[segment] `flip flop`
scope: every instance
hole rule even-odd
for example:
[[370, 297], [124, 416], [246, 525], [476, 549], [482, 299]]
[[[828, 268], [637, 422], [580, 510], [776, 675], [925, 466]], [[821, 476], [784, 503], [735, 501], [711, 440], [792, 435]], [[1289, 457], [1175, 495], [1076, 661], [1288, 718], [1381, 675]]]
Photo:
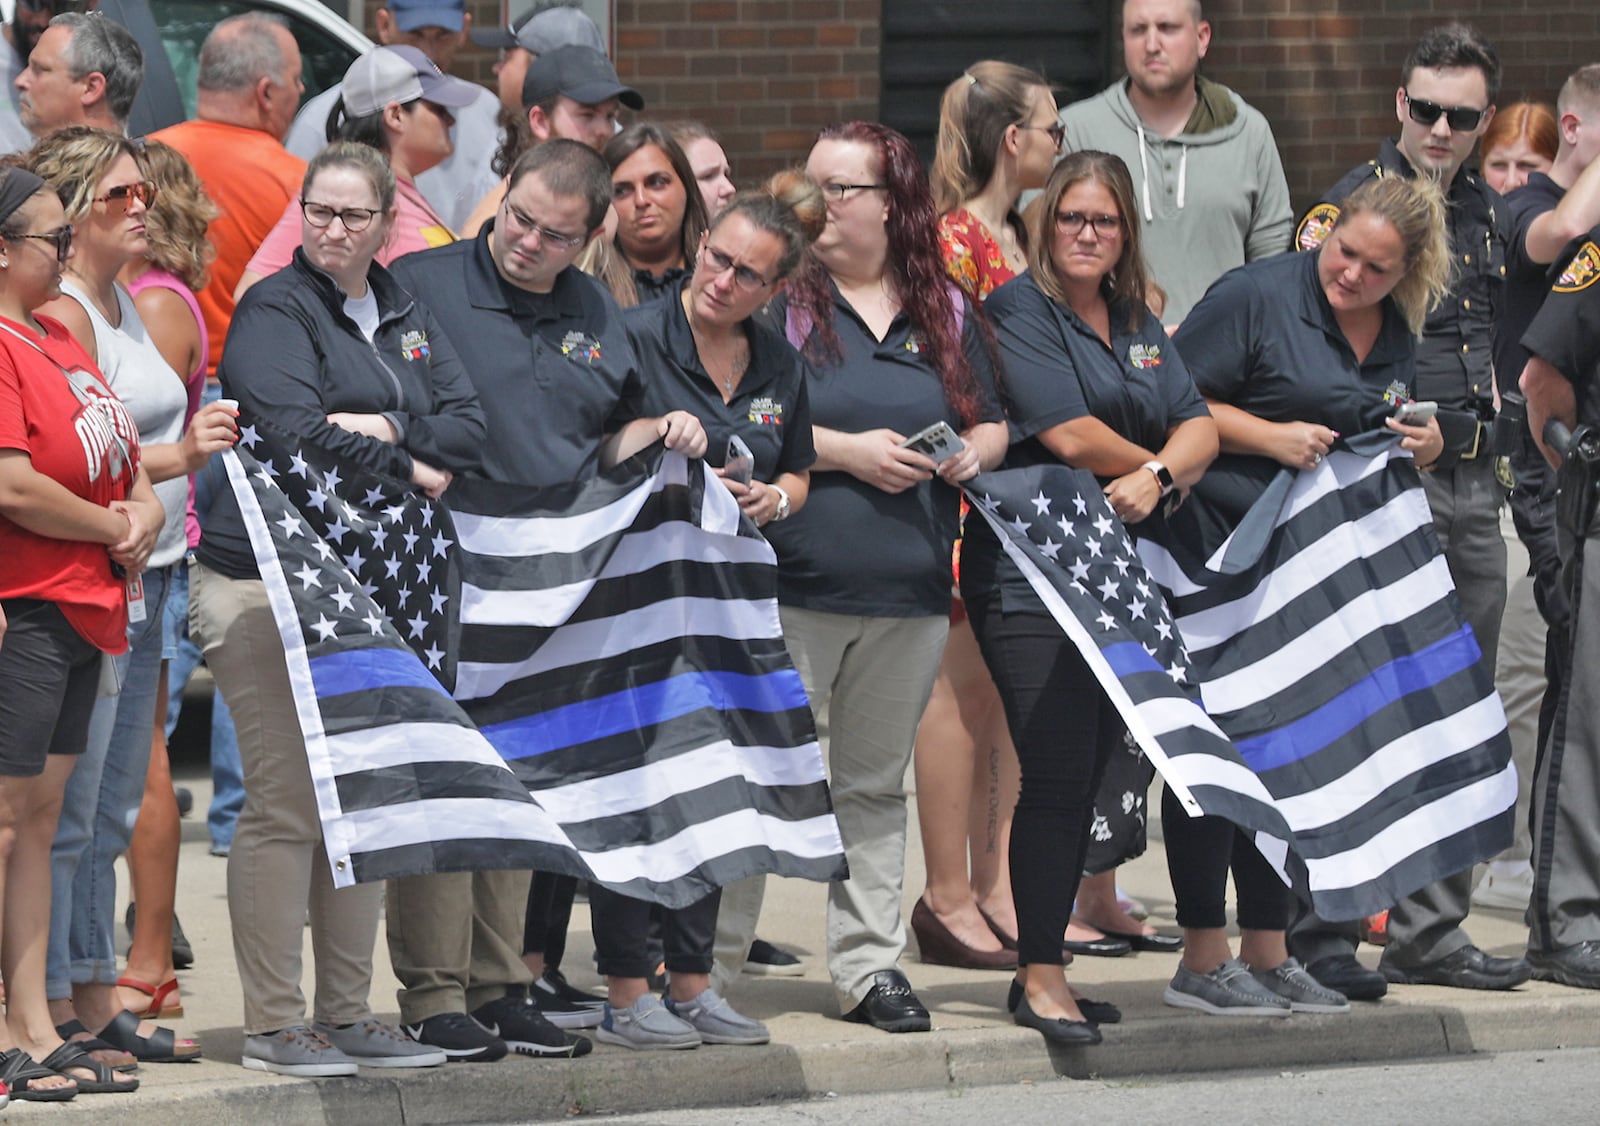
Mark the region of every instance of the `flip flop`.
[[194, 1045], [192, 1050], [181, 1049], [174, 1032], [167, 1028], [160, 1028], [150, 1037], [138, 1035], [139, 1016], [125, 1009], [99, 1032], [100, 1038], [114, 1047], [128, 1052], [141, 1062], [154, 1063], [182, 1063], [199, 1061], [203, 1056], [199, 1045]]
[[0, 1053], [0, 1079], [9, 1089], [12, 1098], [25, 1101], [50, 1102], [62, 1102], [75, 1098], [78, 1092], [77, 1085], [52, 1089], [35, 1089], [30, 1085], [33, 1080], [52, 1077], [58, 1073], [40, 1065], [27, 1053], [18, 1047]]
[[[137, 1077], [118, 1082], [116, 1072], [110, 1067], [94, 1059], [76, 1043], [64, 1042], [41, 1062], [40, 1066], [74, 1080], [79, 1094], [110, 1094], [136, 1091], [141, 1084]], [[90, 1071], [95, 1078], [87, 1080], [67, 1073], [70, 1068]]]
[[177, 1019], [184, 1016], [184, 1009], [181, 1000], [170, 1006], [164, 1004], [166, 998], [178, 990], [178, 982], [175, 977], [159, 986], [154, 986], [144, 981], [124, 975], [116, 980], [116, 986], [134, 990], [150, 999], [144, 1010], [132, 1010], [142, 1019], [158, 1020], [165, 1019]]
[[[57, 1034], [64, 1040], [74, 1043], [87, 1052], [93, 1053], [97, 1051], [116, 1052], [126, 1056], [132, 1054], [92, 1035], [83, 1023], [76, 1018], [55, 1027]], [[136, 1058], [126, 1062], [108, 1065], [118, 1071], [125, 1072], [137, 1071], [139, 1065]]]

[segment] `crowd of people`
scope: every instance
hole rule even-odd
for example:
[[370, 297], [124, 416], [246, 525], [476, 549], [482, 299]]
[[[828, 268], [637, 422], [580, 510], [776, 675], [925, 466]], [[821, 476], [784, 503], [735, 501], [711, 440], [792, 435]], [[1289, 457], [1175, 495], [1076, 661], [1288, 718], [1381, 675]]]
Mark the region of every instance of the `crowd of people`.
[[[600, 1041], [634, 1050], [767, 1043], [769, 1030], [728, 1002], [741, 972], [800, 973], [796, 957], [757, 936], [765, 878], [745, 879], [678, 910], [588, 888], [601, 995], [574, 988], [561, 971], [577, 881], [548, 873], [465, 871], [335, 889], [283, 648], [251, 542], [219, 462], [248, 414], [437, 498], [462, 474], [531, 487], [585, 480], [656, 442], [707, 461], [775, 552], [781, 630], [814, 712], [850, 877], [829, 885], [824, 954], [842, 1018], [893, 1033], [932, 1025], [902, 968], [908, 924], [923, 962], [1013, 973], [1006, 1009], [1052, 1043], [1092, 1045], [1121, 1012], [1068, 984], [1073, 956], [1177, 955], [1166, 1003], [1216, 1016], [1344, 1012], [1400, 983], [1506, 990], [1533, 977], [1600, 989], [1593, 783], [1600, 721], [1580, 682], [1596, 616], [1572, 546], [1594, 534], [1595, 507], [1556, 501], [1580, 492], [1600, 329], [1600, 63], [1573, 73], [1553, 103], [1496, 107], [1501, 69], [1493, 46], [1461, 23], [1428, 30], [1408, 54], [1394, 99], [1398, 131], [1296, 221], [1269, 124], [1234, 92], [1198, 74], [1213, 33], [1196, 0], [1125, 0], [1119, 17], [1127, 77], [1062, 109], [1046, 76], [1002, 61], [975, 61], [945, 90], [931, 175], [896, 130], [863, 120], [823, 128], [800, 167], [741, 190], [712, 132], [660, 113], [618, 78], [592, 22], [568, 6], [475, 32], [461, 2], [388, 2], [376, 12], [379, 40], [330, 91], [301, 107], [300, 50], [285, 26], [259, 14], [221, 20], [201, 48], [196, 118], [137, 140], [125, 133], [142, 66], [133, 38], [110, 19], [34, 5], [7, 29], [21, 132], [1, 112], [0, 359], [0, 971], [0, 1077], [12, 1097], [43, 1101], [136, 1090], [140, 1064], [197, 1060], [202, 1046], [173, 1032], [185, 946], [174, 908], [179, 832], [165, 745], [188, 672], [202, 658], [214, 676], [212, 852], [224, 856], [248, 1068], [309, 1078], [523, 1055], [576, 1058]], [[1322, 920], [1297, 901], [1246, 832], [1162, 797], [1178, 934], [1159, 933], [1117, 885], [1117, 867], [1145, 850], [1152, 767], [1098, 681], [984, 520], [964, 517], [961, 484], [990, 469], [1063, 465], [1092, 472], [1127, 532], [1219, 546], [1282, 467], [1314, 471], [1346, 435], [1385, 429], [1415, 465], [1462, 609], [1502, 691], [1522, 785], [1516, 843], [1475, 882], [1470, 867], [1361, 922]], [[1487, 955], [1462, 928], [1473, 903], [1528, 911], [1526, 958]], [[398, 1026], [375, 1017], [369, 995], [381, 907], [401, 989]], [[908, 766], [915, 770], [927, 887], [903, 920]], [[500, 53], [494, 94], [444, 73], [469, 36]], [[117, 967], [115, 860], [126, 855], [137, 909], [126, 967]], [[300, 989], [303, 922], [316, 957], [311, 1011]], [[1580, 431], [1566, 458], [1545, 440], [1546, 418]], [[1354, 957], [1363, 937], [1386, 945], [1376, 971]], [[1240, 938], [1235, 956], [1225, 906], [1232, 873]]]

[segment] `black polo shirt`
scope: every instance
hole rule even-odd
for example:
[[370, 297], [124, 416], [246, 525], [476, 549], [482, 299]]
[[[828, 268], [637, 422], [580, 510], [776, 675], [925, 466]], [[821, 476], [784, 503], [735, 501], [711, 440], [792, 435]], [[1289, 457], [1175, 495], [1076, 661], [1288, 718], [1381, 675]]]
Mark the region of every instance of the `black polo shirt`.
[[[839, 614], [891, 617], [943, 616], [949, 613], [952, 547], [959, 528], [959, 492], [936, 476], [898, 494], [888, 494], [842, 471], [812, 473], [808, 502], [796, 516], [763, 529], [779, 558], [779, 601], [786, 605]], [[849, 433], [888, 428], [908, 436], [942, 419], [958, 432], [967, 425], [947, 399], [938, 373], [929, 360], [923, 335], [903, 312], [897, 315], [880, 343], [851, 306], [833, 289], [833, 324], [842, 353], [835, 363], [814, 359], [808, 367], [810, 404], [814, 425]], [[997, 422], [1004, 419], [996, 397], [994, 371], [975, 312], [968, 303], [963, 318], [963, 347], [979, 388], [978, 421]], [[787, 302], [781, 294], [769, 308], [780, 332], [786, 324]]]
[[[1410, 394], [1416, 363], [1416, 343], [1393, 300], [1384, 300], [1382, 328], [1368, 356], [1359, 363], [1338, 325], [1319, 280], [1316, 254], [1289, 254], [1248, 264], [1220, 277], [1191, 312], [1173, 338], [1201, 394], [1272, 422], [1302, 421], [1325, 425], [1345, 436], [1381, 427], [1393, 408], [1384, 396], [1391, 387]], [[1201, 500], [1212, 506], [1229, 531], [1278, 470], [1278, 463], [1267, 457], [1222, 453], [1195, 488]], [[1186, 505], [1173, 517], [1174, 530], [1183, 518], [1199, 505]]]
[[670, 267], [658, 276], [645, 269], [631, 270], [639, 305], [651, 304], [677, 292], [683, 281], [690, 276], [691, 270], [683, 267]]
[[1583, 240], [1575, 239], [1550, 263], [1536, 263], [1528, 257], [1526, 242], [1528, 231], [1535, 219], [1553, 210], [1565, 195], [1565, 190], [1543, 173], [1532, 172], [1523, 186], [1506, 197], [1510, 220], [1507, 244], [1505, 290], [1495, 334], [1494, 354], [1497, 375], [1502, 391], [1514, 389], [1528, 357], [1520, 341], [1563, 269], [1577, 251]]
[[489, 438], [483, 473], [492, 479], [538, 486], [587, 479], [599, 470], [599, 449], [606, 436], [639, 416], [643, 382], [617, 304], [601, 284], [572, 266], [560, 273], [550, 294], [534, 294], [501, 279], [487, 243], [492, 221], [473, 239], [406, 255], [390, 267], [401, 283], [429, 306], [454, 341], [488, 417]]
[[641, 370], [644, 384], [642, 410], [646, 416], [659, 416], [673, 410], [685, 410], [699, 418], [708, 435], [707, 462], [719, 468], [723, 463], [729, 438], [737, 433], [754, 454], [754, 478], [769, 483], [781, 474], [804, 472], [816, 461], [806, 384], [805, 361], [772, 327], [755, 320], [745, 322], [751, 361], [731, 398], [727, 402], [700, 360], [682, 302], [681, 288], [653, 303], [624, 311], [625, 324]]
[[1564, 263], [1556, 281], [1521, 341], [1526, 351], [1547, 361], [1573, 384], [1577, 397], [1579, 421], [1590, 426], [1600, 425], [1600, 227], [1596, 227], [1580, 245], [1575, 255]]
[[[1474, 169], [1462, 166], [1446, 191], [1449, 239], [1456, 275], [1452, 288], [1439, 307], [1428, 315], [1416, 357], [1415, 398], [1435, 401], [1450, 409], [1486, 408], [1493, 398], [1493, 324], [1501, 301], [1506, 268], [1506, 207], [1504, 199], [1486, 184]], [[1414, 177], [1416, 172], [1391, 138], [1384, 141], [1377, 158], [1347, 173], [1305, 216], [1297, 228], [1296, 248], [1314, 251], [1331, 229], [1343, 200], [1364, 182], [1387, 175]]]

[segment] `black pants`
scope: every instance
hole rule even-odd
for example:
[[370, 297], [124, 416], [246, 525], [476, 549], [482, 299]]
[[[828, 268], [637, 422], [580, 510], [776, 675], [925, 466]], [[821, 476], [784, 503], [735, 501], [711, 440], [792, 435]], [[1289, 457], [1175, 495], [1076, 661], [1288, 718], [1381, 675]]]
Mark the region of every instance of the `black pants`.
[[546, 968], [559, 971], [564, 952], [577, 883], [576, 877], [535, 871], [531, 878], [529, 895], [525, 912], [524, 954], [543, 954]]
[[657, 963], [649, 950], [652, 909], [659, 913], [667, 972], [709, 974], [712, 968], [717, 915], [721, 896], [720, 888], [683, 909], [659, 908], [647, 901], [624, 896], [591, 884], [589, 898], [598, 969], [603, 977], [648, 978], [655, 972]]
[[1241, 930], [1284, 930], [1288, 926], [1293, 895], [1250, 839], [1231, 822], [1218, 816], [1190, 817], [1168, 787], [1163, 787], [1162, 812], [1169, 876], [1175, 893], [1177, 923], [1185, 928], [1218, 929], [1226, 926], [1225, 896], [1228, 871], [1233, 871], [1237, 903], [1237, 918]]
[[966, 604], [980, 648], [1000, 693], [1021, 767], [1021, 789], [1012, 825], [1009, 856], [1021, 964], [1062, 964], [1062, 935], [1069, 921], [1088, 846], [1096, 794], [1107, 760], [1123, 733], [1120, 717], [1075, 647], [1041, 606], [1039, 612], [1003, 612], [997, 595], [968, 597]]

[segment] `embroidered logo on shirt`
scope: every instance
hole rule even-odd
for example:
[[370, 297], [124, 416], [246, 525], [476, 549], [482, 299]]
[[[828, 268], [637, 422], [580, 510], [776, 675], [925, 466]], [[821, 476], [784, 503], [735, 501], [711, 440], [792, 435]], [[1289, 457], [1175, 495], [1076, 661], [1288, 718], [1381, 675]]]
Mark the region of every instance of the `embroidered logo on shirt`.
[[758, 397], [752, 399], [747, 414], [748, 421], [759, 425], [782, 426], [783, 407], [781, 403], [769, 397]]
[[1161, 366], [1160, 345], [1137, 343], [1130, 346], [1129, 353], [1129, 361], [1135, 369], [1151, 369]]
[[563, 355], [573, 358], [586, 360], [591, 365], [602, 357], [601, 344], [598, 339], [575, 330], [566, 334], [561, 341], [560, 349]]
[[1584, 243], [1552, 288], [1555, 292], [1572, 293], [1586, 289], [1600, 279], [1600, 248], [1593, 240]]
[[402, 355], [408, 360], [413, 361], [426, 358], [431, 354], [426, 333], [419, 330], [408, 330], [401, 336], [400, 347]]
[[1320, 247], [1332, 229], [1340, 213], [1340, 209], [1335, 205], [1328, 203], [1321, 203], [1312, 208], [1302, 220], [1296, 234], [1296, 247], [1302, 251], [1314, 250]]
[[928, 350], [929, 346], [927, 339], [916, 333], [911, 333], [908, 337], [905, 344], [905, 349], [914, 354], [920, 354]]
[[1395, 406], [1413, 401], [1408, 386], [1403, 382], [1396, 380], [1391, 382], [1383, 393], [1383, 402], [1388, 406]]

